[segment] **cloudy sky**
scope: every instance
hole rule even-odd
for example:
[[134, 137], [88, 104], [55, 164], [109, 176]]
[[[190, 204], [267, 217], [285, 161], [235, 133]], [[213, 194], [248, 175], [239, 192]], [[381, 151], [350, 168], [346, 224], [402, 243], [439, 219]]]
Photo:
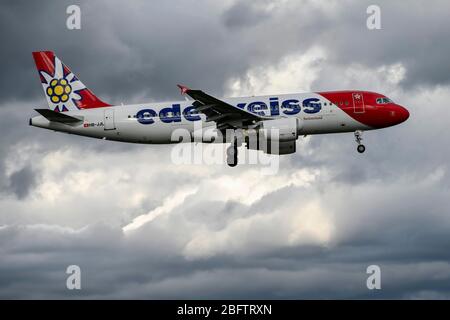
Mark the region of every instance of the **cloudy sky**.
[[[333, 1], [197, 1], [1, 1], [0, 6], [1, 73], [0, 86], [0, 298], [137, 298], [141, 299], [176, 298], [450, 298], [450, 214], [449, 119], [450, 83], [449, 2], [445, 0]], [[56, 133], [27, 126], [34, 109], [46, 104], [30, 52], [38, 50], [53, 50], [99, 97], [113, 104], [180, 99], [176, 83], [184, 83], [217, 96], [232, 96], [344, 89], [365, 89], [383, 93], [410, 110], [411, 118], [401, 126], [365, 133], [366, 154], [356, 154], [353, 134], [328, 135], [299, 138], [296, 155], [280, 157], [280, 168], [276, 175], [263, 174], [262, 165], [244, 165], [232, 168], [220, 165], [174, 165], [171, 160], [171, 146], [134, 145], [102, 141]], [[382, 290], [371, 291], [366, 288], [366, 268], [373, 263], [382, 267]], [[82, 290], [66, 290], [66, 267], [73, 264], [81, 266]], [[82, 12], [81, 30], [66, 29], [66, 7], [71, 4], [79, 4]], [[381, 7], [382, 30], [367, 30], [367, 8], [372, 3]]]

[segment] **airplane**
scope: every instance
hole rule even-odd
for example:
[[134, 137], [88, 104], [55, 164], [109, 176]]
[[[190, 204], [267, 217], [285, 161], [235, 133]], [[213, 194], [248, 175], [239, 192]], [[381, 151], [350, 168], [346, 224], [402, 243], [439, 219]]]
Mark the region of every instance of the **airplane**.
[[[33, 56], [47, 100], [48, 108], [35, 109], [40, 115], [30, 118], [29, 124], [33, 126], [87, 137], [124, 142], [150, 144], [166, 144], [184, 142], [172, 138], [172, 134], [177, 129], [187, 130], [190, 136], [189, 142], [202, 142], [231, 143], [227, 150], [227, 164], [233, 168], [238, 162], [238, 147], [242, 145], [249, 149], [258, 150], [271, 154], [285, 155], [295, 153], [297, 139], [301, 136], [349, 132], [354, 132], [358, 152], [363, 153], [366, 149], [362, 142], [362, 132], [394, 126], [409, 119], [409, 111], [382, 94], [368, 91], [355, 90], [271, 95], [246, 97], [216, 98], [200, 90], [194, 90], [182, 85], [178, 85], [183, 95], [191, 98], [179, 101], [147, 103], [128, 105], [111, 105], [101, 100], [79, 80], [65, 64], [51, 51], [33, 52]], [[259, 141], [262, 137], [276, 138], [273, 148]], [[206, 139], [201, 134], [207, 129], [217, 133], [214, 137]], [[256, 135], [256, 143], [251, 143], [250, 139], [254, 133], [266, 132], [266, 135]], [[226, 133], [232, 131], [232, 136]]]

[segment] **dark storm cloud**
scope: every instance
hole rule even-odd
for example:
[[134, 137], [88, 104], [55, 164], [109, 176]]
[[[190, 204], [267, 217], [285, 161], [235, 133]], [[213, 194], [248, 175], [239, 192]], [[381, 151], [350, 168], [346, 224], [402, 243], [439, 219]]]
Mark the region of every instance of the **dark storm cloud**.
[[[116, 103], [133, 99], [133, 95], [143, 95], [148, 99], [178, 98], [176, 84], [183, 81], [195, 87], [207, 83], [212, 87], [221, 89], [226, 78], [248, 67], [250, 58], [245, 58], [254, 48], [227, 47], [226, 43], [234, 36], [224, 30], [218, 9], [210, 1], [203, 4], [212, 14], [205, 15], [193, 10], [188, 2], [182, 3], [175, 7], [169, 3], [137, 2], [133, 5], [126, 5], [122, 2], [84, 2], [80, 4], [82, 11], [82, 31], [68, 31], [65, 26], [65, 10], [70, 1], [54, 3], [48, 0], [47, 4], [39, 3], [28, 4], [24, 2], [2, 3], [2, 40], [6, 43], [15, 39], [27, 39], [12, 46], [5, 47], [0, 57], [7, 62], [2, 71], [2, 99], [42, 97], [31, 53], [36, 50], [52, 50], [91, 88], [100, 95], [113, 98]], [[21, 79], [21, 85], [14, 84], [17, 79]], [[206, 74], [200, 70], [210, 70]]]
[[[194, 10], [189, 2], [173, 3], [140, 2], [81, 2], [82, 16], [82, 31], [70, 31], [65, 28], [66, 10], [71, 1], [10, 2], [1, 3], [0, 36], [2, 43], [14, 45], [4, 45], [0, 57], [4, 64], [0, 78], [2, 100], [30, 98], [44, 103], [31, 54], [35, 50], [54, 50], [91, 89], [115, 103], [134, 101], [136, 95], [149, 99], [177, 98], [176, 82], [184, 82], [195, 87], [204, 88], [217, 94], [222, 94], [226, 80], [233, 76], [238, 76], [252, 66], [274, 63], [288, 53], [306, 51], [311, 45], [318, 44], [333, 53], [331, 60], [338, 64], [362, 63], [370, 67], [399, 62], [407, 67], [407, 77], [402, 85], [432, 85], [449, 83], [450, 49], [446, 42], [448, 1], [435, 1], [433, 6], [427, 6], [421, 1], [411, 1], [406, 11], [402, 1], [379, 1], [382, 11], [382, 31], [369, 31], [366, 27], [366, 9], [369, 2], [340, 2], [335, 4], [337, 16], [330, 14], [313, 2], [291, 3], [270, 6], [270, 2], [251, 4], [241, 1], [220, 7], [212, 2], [201, 1], [202, 11]], [[201, 13], [208, 10], [207, 16]]]
[[21, 199], [25, 198], [29, 193], [31, 189], [36, 183], [36, 174], [31, 167], [25, 167], [13, 173], [10, 177], [10, 182], [9, 187], [11, 191], [15, 193], [18, 198]]
[[[443, 222], [439, 213], [423, 215], [423, 209], [434, 204], [440, 207], [447, 201], [444, 193], [434, 197], [424, 194], [426, 200], [408, 204], [409, 210], [401, 210], [409, 191], [425, 191], [421, 186], [412, 190], [398, 191], [379, 212], [380, 204], [369, 201], [375, 194], [360, 193], [360, 201], [352, 205], [351, 215], [345, 206], [337, 208], [335, 212], [339, 220], [339, 241], [329, 247], [315, 246], [268, 247], [261, 251], [250, 249], [239, 254], [220, 254], [206, 259], [192, 260], [180, 255], [180, 250], [189, 240], [189, 224], [204, 225], [215, 216], [233, 221], [233, 209], [227, 215], [219, 209], [207, 215], [194, 215], [193, 207], [178, 208], [169, 216], [161, 216], [131, 235], [124, 237], [121, 230], [104, 225], [94, 225], [77, 231], [53, 226], [5, 227], [0, 229], [2, 262], [0, 266], [0, 280], [1, 286], [0, 295], [4, 298], [40, 298], [44, 297], [73, 298], [289, 298], [381, 298], [448, 297], [450, 279], [448, 234], [450, 230], [450, 220]], [[298, 200], [285, 194], [307, 194], [308, 189], [292, 187], [268, 195], [250, 207], [238, 209], [240, 217], [251, 216], [281, 196], [284, 201], [298, 204]], [[65, 268], [72, 263], [80, 265], [82, 272], [82, 290], [73, 292], [65, 289]], [[382, 290], [378, 292], [369, 291], [365, 286], [367, 266], [371, 264], [381, 265], [383, 274]], [[329, 206], [343, 205], [345, 201], [329, 198]], [[225, 208], [226, 204], [217, 203], [213, 206]], [[224, 224], [216, 224], [220, 231]], [[21, 261], [29, 261], [26, 267]], [[434, 237], [428, 232], [433, 229]], [[38, 252], [38, 258], [31, 258]], [[406, 235], [414, 235], [413, 239]]]
[[15, 112], [13, 108], [6, 108], [2, 107], [0, 113], [0, 167], [0, 193], [7, 194], [14, 193], [20, 200], [26, 197], [31, 189], [35, 186], [38, 173], [31, 167], [32, 163], [27, 163], [22, 167], [16, 170], [11, 175], [6, 175], [5, 160], [14, 148], [16, 143], [21, 140], [26, 138], [29, 133], [28, 128], [27, 121], [20, 117], [24, 114], [21, 112]]
[[238, 2], [234, 5], [223, 14], [224, 23], [226, 27], [231, 28], [231, 29], [236, 28], [240, 29], [244, 27], [249, 27], [255, 25], [259, 23], [263, 23], [265, 19], [269, 18], [269, 14], [257, 8], [257, 4], [253, 3], [243, 2]]
[[339, 17], [337, 35], [329, 33], [323, 40], [329, 43], [329, 48], [335, 50], [335, 59], [339, 64], [350, 63], [362, 63], [372, 67], [399, 62], [403, 63], [407, 69], [407, 75], [403, 84], [406, 88], [415, 85], [427, 85], [448, 84], [450, 79], [450, 65], [449, 61], [450, 45], [441, 41], [449, 35], [447, 29], [448, 23], [447, 19], [443, 12], [449, 10], [449, 3], [445, 1], [434, 1], [432, 6], [422, 1], [414, 1], [408, 2], [408, 9], [404, 8], [404, 3], [400, 1], [379, 1], [375, 3], [381, 7], [382, 30], [376, 31], [371, 31], [366, 28], [360, 28], [361, 24], [365, 24], [366, 16], [361, 14], [369, 3], [361, 1], [356, 4], [348, 5]]

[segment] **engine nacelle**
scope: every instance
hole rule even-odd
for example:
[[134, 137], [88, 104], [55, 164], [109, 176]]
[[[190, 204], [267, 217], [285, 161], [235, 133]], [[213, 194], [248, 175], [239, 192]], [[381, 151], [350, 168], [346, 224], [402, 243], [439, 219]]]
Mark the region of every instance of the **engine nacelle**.
[[277, 140], [280, 142], [285, 142], [295, 140], [297, 140], [301, 126], [299, 125], [300, 121], [294, 117], [289, 118], [283, 118], [271, 120], [268, 120], [260, 122], [260, 129], [268, 140], [273, 139]]
[[296, 141], [302, 128], [301, 120], [293, 117], [289, 118], [285, 118], [263, 121], [259, 123], [259, 133], [249, 134], [247, 138], [246, 145], [248, 149], [261, 150], [269, 154], [279, 154], [279, 155], [295, 153], [296, 151]]

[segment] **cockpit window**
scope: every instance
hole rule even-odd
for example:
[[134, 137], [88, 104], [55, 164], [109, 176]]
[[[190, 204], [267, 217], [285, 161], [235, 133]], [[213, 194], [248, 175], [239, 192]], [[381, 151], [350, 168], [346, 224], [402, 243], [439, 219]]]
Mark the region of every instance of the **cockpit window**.
[[377, 104], [384, 104], [393, 103], [393, 101], [388, 98], [377, 98], [376, 101]]

